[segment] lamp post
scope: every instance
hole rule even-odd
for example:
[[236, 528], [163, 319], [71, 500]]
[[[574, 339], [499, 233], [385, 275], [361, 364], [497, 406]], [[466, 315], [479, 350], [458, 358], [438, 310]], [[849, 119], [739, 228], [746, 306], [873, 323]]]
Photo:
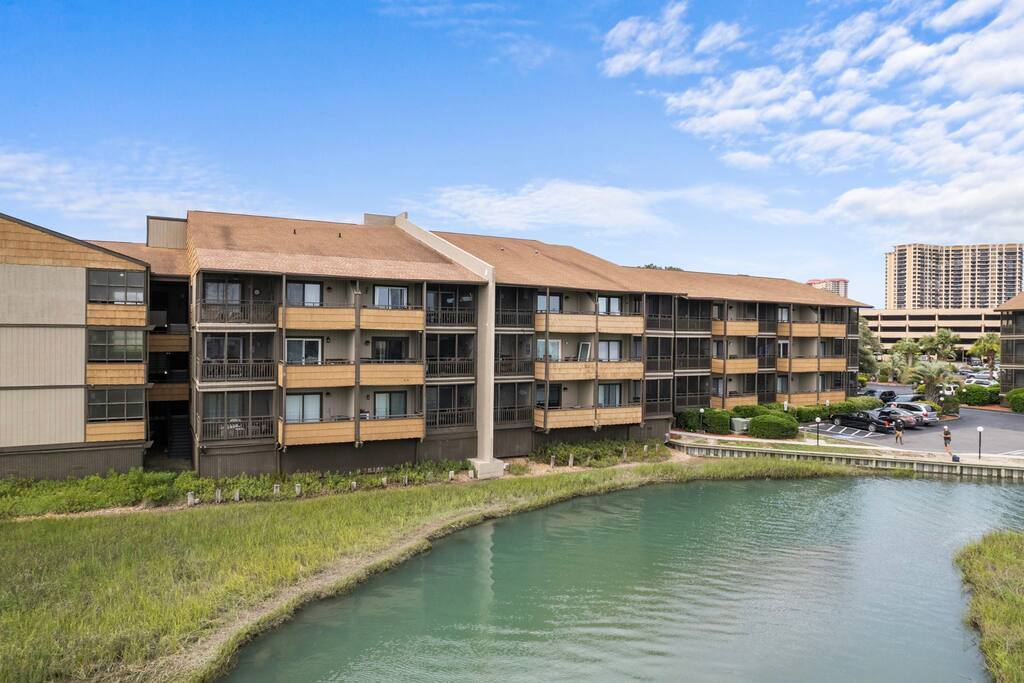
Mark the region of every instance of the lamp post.
[[816, 445], [820, 445], [820, 432], [821, 416], [815, 417], [816, 427]]
[[831, 418], [830, 407], [830, 400], [826, 398], [825, 404], [826, 410], [826, 415], [830, 416]]
[[705, 410], [702, 406], [699, 410], [700, 430], [700, 432], [704, 433], [703, 420]]
[[978, 459], [981, 460], [982, 438], [982, 434], [984, 430], [984, 427], [979, 425], [977, 428], [978, 436]]

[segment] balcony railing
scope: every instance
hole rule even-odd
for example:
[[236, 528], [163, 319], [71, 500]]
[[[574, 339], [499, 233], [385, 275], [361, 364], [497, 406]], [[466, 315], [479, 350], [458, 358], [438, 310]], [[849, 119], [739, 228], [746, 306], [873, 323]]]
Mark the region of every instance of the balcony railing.
[[776, 333], [779, 321], [771, 319], [759, 319], [758, 324], [758, 329], [759, 333]]
[[468, 426], [474, 424], [475, 412], [473, 408], [457, 408], [453, 409], [438, 409], [426, 411], [426, 428], [441, 428], [463, 426]]
[[245, 361], [239, 362], [205, 361], [197, 361], [197, 375], [201, 381], [219, 382], [228, 381], [246, 382], [271, 381], [275, 379], [276, 365], [275, 361]]
[[514, 407], [496, 407], [494, 410], [494, 418], [496, 423], [518, 423], [523, 422], [528, 423], [532, 421], [533, 411], [533, 406], [516, 406]]
[[202, 301], [200, 305], [199, 321], [206, 323], [238, 323], [271, 324], [276, 322], [277, 308], [275, 303], [266, 301], [214, 302]]
[[672, 315], [658, 314], [646, 314], [646, 328], [653, 330], [673, 330], [673, 319]]
[[1000, 363], [1006, 365], [1024, 365], [1024, 354], [1004, 354], [1000, 356]]
[[428, 358], [426, 362], [426, 375], [432, 377], [453, 377], [470, 376], [474, 375], [476, 362], [474, 359], [456, 358]]
[[705, 331], [709, 332], [711, 328], [711, 318], [683, 317], [678, 317], [676, 320], [676, 331]]
[[759, 403], [772, 403], [776, 401], [777, 397], [777, 393], [774, 391], [758, 391], [757, 394]]
[[648, 414], [656, 415], [671, 414], [673, 410], [672, 400], [667, 398], [666, 399], [650, 400], [645, 401], [645, 409]]
[[359, 361], [364, 364], [417, 364], [421, 362], [419, 358], [387, 358], [372, 357], [368, 358], [363, 358]]
[[758, 369], [774, 369], [776, 365], [776, 357], [775, 353], [770, 355], [758, 355]]
[[312, 360], [308, 359], [296, 360], [291, 360], [287, 361], [287, 365], [292, 366], [324, 366], [345, 365], [349, 365], [353, 363], [352, 360], [340, 358], [328, 358], [320, 360]]
[[201, 418], [201, 439], [205, 441], [247, 439], [253, 439], [271, 437], [275, 435], [274, 420], [273, 416], [247, 416], [243, 417], [209, 418]]
[[514, 358], [512, 359], [499, 359], [495, 361], [495, 371], [496, 375], [503, 376], [533, 375], [534, 360], [531, 358]]
[[676, 356], [675, 363], [675, 369], [710, 369], [711, 363], [711, 355], [685, 355], [683, 356]]
[[534, 325], [534, 317], [535, 313], [531, 310], [496, 310], [496, 324], [500, 327], [527, 327], [532, 328]]
[[673, 356], [647, 356], [645, 363], [645, 369], [649, 372], [671, 372], [673, 369]]
[[189, 371], [185, 369], [161, 370], [150, 368], [148, 375], [148, 381], [155, 383], [181, 383], [188, 382], [189, 378]]
[[426, 324], [440, 326], [470, 326], [475, 324], [476, 320], [476, 312], [474, 309], [456, 308], [441, 308], [439, 309], [427, 309], [426, 314]]
[[689, 393], [687, 394], [677, 394], [674, 398], [675, 408], [704, 407], [708, 405], [710, 401], [710, 393]]

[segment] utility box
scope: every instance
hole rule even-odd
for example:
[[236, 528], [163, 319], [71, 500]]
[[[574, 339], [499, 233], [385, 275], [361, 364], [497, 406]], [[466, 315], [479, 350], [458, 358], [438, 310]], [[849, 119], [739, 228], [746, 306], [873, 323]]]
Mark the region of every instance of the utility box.
[[734, 433], [745, 433], [748, 431], [750, 420], [749, 418], [741, 418], [735, 417], [731, 419], [731, 428]]

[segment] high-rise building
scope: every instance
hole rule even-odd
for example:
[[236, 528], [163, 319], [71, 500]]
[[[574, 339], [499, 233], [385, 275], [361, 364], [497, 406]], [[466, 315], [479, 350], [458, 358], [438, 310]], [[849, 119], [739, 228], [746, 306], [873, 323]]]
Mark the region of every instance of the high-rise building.
[[940, 246], [925, 244], [910, 244], [898, 245], [886, 255], [886, 309], [957, 308], [976, 308], [993, 309], [1021, 291], [1024, 245], [1017, 243]]
[[848, 280], [844, 278], [825, 278], [821, 279], [811, 279], [806, 282], [813, 287], [827, 291], [843, 297], [848, 296]]

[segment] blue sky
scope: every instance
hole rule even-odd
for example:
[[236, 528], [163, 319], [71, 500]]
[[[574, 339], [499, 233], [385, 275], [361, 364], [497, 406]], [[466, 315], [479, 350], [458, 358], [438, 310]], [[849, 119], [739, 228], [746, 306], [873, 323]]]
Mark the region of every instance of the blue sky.
[[851, 295], [874, 305], [882, 304], [882, 254], [890, 244], [912, 241], [1014, 241], [1024, 237], [1024, 0], [734, 2], [451, 2], [424, 0], [279, 5], [256, 3], [34, 3], [0, 0], [0, 84], [7, 95], [0, 110], [0, 210], [80, 237], [142, 240], [145, 214], [180, 215], [192, 208], [344, 220], [405, 210], [423, 227], [524, 236], [579, 246], [626, 265], [653, 262], [693, 269], [806, 278], [840, 276], [851, 280]]

